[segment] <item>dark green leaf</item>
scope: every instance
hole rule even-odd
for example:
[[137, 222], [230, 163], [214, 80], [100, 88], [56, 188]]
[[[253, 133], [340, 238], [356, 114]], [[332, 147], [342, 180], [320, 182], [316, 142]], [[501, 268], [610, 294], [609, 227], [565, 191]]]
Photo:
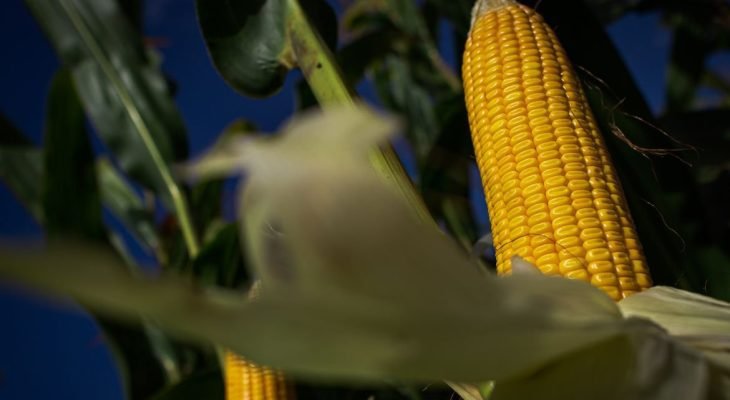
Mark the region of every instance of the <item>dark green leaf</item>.
[[438, 120], [439, 131], [435, 142], [423, 159], [421, 166], [421, 176], [420, 189], [425, 201], [431, 212], [437, 219], [443, 219], [448, 230], [467, 248], [471, 248], [477, 237], [477, 230], [474, 224], [469, 196], [469, 188], [468, 169], [473, 163], [473, 147], [470, 139], [469, 128], [463, 99], [460, 93], [440, 102], [435, 110]]
[[28, 210], [37, 222], [43, 222], [42, 190], [43, 174], [43, 156], [41, 150], [32, 145], [31, 141], [24, 136], [4, 115], [0, 114], [0, 179], [15, 195], [18, 199]]
[[41, 150], [29, 147], [25, 148], [8, 148], [2, 147], [0, 150], [0, 178], [11, 190], [17, 196], [19, 200], [30, 212], [37, 222], [43, 222], [44, 217], [41, 199], [43, 175], [43, 158]]
[[[235, 89], [248, 96], [265, 97], [276, 93], [281, 87], [288, 71], [296, 66], [296, 62], [289, 37], [288, 19], [290, 6], [287, 0], [250, 0], [240, 1], [218, 0], [196, 0], [199, 23], [211, 57], [214, 64], [225, 80]], [[336, 20], [330, 7], [322, 0], [302, 1], [302, 6], [314, 24], [332, 48], [336, 42]]]
[[337, 48], [338, 40], [338, 23], [337, 16], [333, 8], [329, 5], [327, 1], [319, 0], [299, 0], [301, 6], [310, 22], [316, 29], [319, 35], [328, 47], [330, 51], [335, 52]]
[[85, 127], [85, 118], [83, 110], [73, 85], [71, 74], [68, 70], [63, 69], [54, 76], [48, 97], [44, 143], [44, 181], [43, 202], [46, 232], [52, 237], [68, 235], [88, 238], [99, 239], [105, 236], [101, 215], [100, 195], [97, 186], [97, 175], [94, 166], [94, 156]]
[[140, 38], [113, 0], [63, 0], [51, 2], [43, 0], [25, 0], [43, 28], [66, 66], [72, 70], [78, 93], [96, 129], [117, 158], [121, 167], [135, 179], [163, 194], [170, 193], [169, 182], [165, 182], [165, 174], [171, 162], [184, 159], [187, 154], [187, 140], [181, 118], [168, 92], [167, 84], [156, 64], [149, 59]]
[[214, 370], [199, 372], [186, 378], [177, 384], [164, 390], [152, 398], [152, 400], [197, 400], [204, 399], [209, 400], [224, 399], [224, 389], [223, 378], [220, 369]]
[[3, 148], [14, 147], [25, 147], [32, 146], [32, 141], [27, 138], [4, 114], [0, 114], [0, 144]]
[[[222, 217], [221, 212], [223, 200], [224, 188], [225, 179], [215, 179], [198, 183], [193, 186], [191, 193], [191, 209], [197, 230], [204, 235], [211, 223], [218, 220]], [[237, 119], [229, 124], [220, 134], [213, 147], [227, 146], [234, 141], [241, 138], [254, 135], [257, 130], [254, 124], [247, 120], [243, 119]]]
[[247, 95], [261, 97], [273, 94], [281, 87], [287, 72], [293, 65], [287, 46], [285, 18], [286, 14], [285, 1], [277, 0], [231, 1], [221, 0], [197, 0], [196, 4], [199, 23], [211, 57], [215, 66], [229, 85]]
[[367, 31], [382, 28], [383, 16], [394, 26], [411, 36], [424, 38], [428, 36], [428, 31], [419, 11], [416, 2], [405, 0], [357, 0], [350, 5], [344, 17], [344, 25], [351, 31], [356, 31], [363, 30]]
[[133, 27], [138, 34], [143, 34], [144, 18], [144, 0], [117, 0], [120, 8], [122, 12], [130, 22]]
[[405, 44], [403, 34], [391, 27], [387, 28], [365, 33], [356, 37], [341, 48], [337, 55], [338, 61], [348, 82], [353, 85], [360, 81], [364, 76], [366, 70], [372, 67], [373, 63], [379, 62], [387, 55], [394, 52], [394, 48], [402, 48]]
[[414, 81], [409, 64], [399, 57], [389, 56], [384, 61], [382, 65], [376, 69], [374, 79], [380, 98], [388, 108], [404, 115], [408, 122], [407, 129], [407, 134], [419, 156], [423, 156], [432, 145], [438, 132], [438, 126], [431, 97], [427, 89], [419, 85]]
[[148, 251], [152, 251], [158, 247], [159, 243], [152, 213], [145, 205], [133, 188], [108, 160], [100, 157], [96, 164], [96, 171], [101, 193], [103, 205], [108, 208], [111, 213], [122, 222], [129, 231]]
[[448, 19], [451, 23], [458, 37], [463, 37], [465, 42], [466, 36], [470, 27], [471, 15], [473, 1], [469, 0], [427, 0], [427, 2], [435, 7], [439, 15]]
[[122, 322], [109, 318], [98, 318], [106, 340], [111, 349], [124, 382], [128, 400], [145, 400], [160, 390], [165, 384], [166, 378], [164, 368], [156, 356], [154, 348], [147, 335], [144, 324], [137, 321], [128, 323]]
[[[343, 74], [343, 78], [351, 88], [364, 78], [366, 70], [372, 67], [374, 63], [381, 61], [386, 55], [394, 51], [394, 47], [402, 47], [403, 35], [392, 27], [388, 27], [383, 29], [365, 33], [355, 38], [343, 46], [337, 54], [337, 60]], [[296, 93], [297, 110], [304, 110], [316, 106], [318, 102], [305, 78], [297, 84]]]
[[200, 277], [201, 281], [207, 284], [228, 287], [239, 287], [248, 277], [248, 273], [245, 267], [238, 231], [238, 227], [233, 223], [229, 223], [221, 227], [213, 234], [211, 239], [205, 243], [199, 254], [193, 262], [193, 269], [196, 276]]

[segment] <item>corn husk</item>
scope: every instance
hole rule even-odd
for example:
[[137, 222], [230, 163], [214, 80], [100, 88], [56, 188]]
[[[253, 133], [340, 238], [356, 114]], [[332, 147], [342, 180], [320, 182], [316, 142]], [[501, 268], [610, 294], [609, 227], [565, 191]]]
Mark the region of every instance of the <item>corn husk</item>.
[[[481, 383], [496, 379], [491, 399], [644, 399], [649, 400], [730, 398], [726, 391], [728, 366], [705, 349], [716, 345], [728, 320], [726, 305], [685, 295], [685, 314], [701, 315], [693, 329], [679, 330], [671, 319], [653, 318], [647, 311], [665, 307], [648, 293], [616, 304], [600, 291], [583, 282], [541, 276], [526, 266], [510, 277], [500, 278], [483, 272], [471, 257], [436, 228], [419, 222], [404, 202], [368, 163], [368, 153], [398, 127], [396, 122], [361, 107], [312, 113], [285, 127], [277, 136], [218, 147], [185, 170], [198, 178], [246, 171], [247, 180], [239, 196], [245, 251], [261, 284], [255, 301], [221, 289], [203, 289], [175, 276], [132, 276], [111, 253], [84, 245], [67, 245], [36, 252], [3, 252], [0, 256], [0, 277], [40, 287], [50, 293], [69, 295], [90, 308], [123, 319], [148, 318], [175, 335], [222, 345], [254, 362], [280, 369], [291, 375], [312, 379], [344, 382], [394, 380], [421, 382], [452, 380], [473, 397]], [[693, 343], [691, 337], [705, 338]]]

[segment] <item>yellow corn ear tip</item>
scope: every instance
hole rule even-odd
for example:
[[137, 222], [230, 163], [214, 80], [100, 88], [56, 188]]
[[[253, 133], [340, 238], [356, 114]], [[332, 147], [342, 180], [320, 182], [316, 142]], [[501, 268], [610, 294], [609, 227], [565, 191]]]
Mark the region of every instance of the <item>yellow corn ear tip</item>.
[[518, 3], [513, 0], [477, 0], [474, 5], [472, 9], [472, 26], [475, 20], [483, 14], [487, 12], [494, 11], [500, 8], [517, 5]]
[[651, 286], [644, 256], [618, 177], [585, 95], [566, 54], [554, 33], [537, 12], [512, 0], [478, 0], [474, 7], [472, 24], [464, 54], [463, 71], [464, 91], [474, 147], [488, 206], [497, 258], [498, 273], [510, 274], [512, 257], [517, 256], [537, 266], [543, 273], [591, 282], [616, 300]]
[[282, 373], [268, 368], [256, 365], [227, 350], [224, 357], [225, 371], [225, 391], [227, 400], [295, 400], [295, 393], [291, 384], [287, 381]]

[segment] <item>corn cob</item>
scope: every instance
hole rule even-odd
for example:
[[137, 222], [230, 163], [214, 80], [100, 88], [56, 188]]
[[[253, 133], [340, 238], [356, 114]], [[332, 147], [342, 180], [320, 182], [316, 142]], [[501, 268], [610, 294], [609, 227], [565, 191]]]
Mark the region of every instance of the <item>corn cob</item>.
[[497, 267], [500, 274], [510, 274], [512, 256], [518, 255], [537, 266], [543, 273], [588, 281], [617, 300], [651, 286], [651, 280], [619, 180], [584, 93], [566, 54], [554, 33], [537, 12], [512, 0], [478, 0], [473, 9], [472, 24], [464, 54], [463, 73], [465, 96], [473, 143], [485, 193], [497, 256]]
[[[224, 359], [226, 400], [292, 400], [296, 398], [294, 388], [282, 373], [265, 367], [256, 365], [230, 351], [225, 351]], [[252, 285], [247, 295], [252, 299], [259, 295], [261, 288], [261, 281], [257, 280]]]
[[237, 355], [227, 350], [225, 356], [225, 381], [226, 399], [231, 400], [290, 400], [295, 398], [293, 389], [281, 373], [264, 367], [258, 366], [249, 362]]

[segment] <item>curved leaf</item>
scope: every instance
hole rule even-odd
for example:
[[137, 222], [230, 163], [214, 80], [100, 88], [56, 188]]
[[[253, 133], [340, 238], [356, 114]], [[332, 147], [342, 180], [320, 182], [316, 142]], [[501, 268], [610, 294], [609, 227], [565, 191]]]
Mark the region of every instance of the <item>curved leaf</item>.
[[[291, 27], [288, 19], [291, 12], [291, 0], [197, 0], [196, 5], [199, 23], [211, 57], [214, 64], [225, 80], [235, 89], [246, 95], [257, 97], [264, 97], [272, 95], [280, 89], [289, 70], [297, 66], [297, 61], [294, 55], [289, 31]], [[309, 16], [316, 24], [325, 39], [333, 48], [336, 42], [336, 19], [330, 7], [322, 0], [302, 1], [302, 6]]]
[[[180, 335], [223, 345], [255, 362], [280, 368], [295, 375], [338, 381], [375, 381], [385, 379], [424, 382], [446, 379], [470, 382], [499, 379], [493, 394], [498, 399], [548, 398], [641, 399], [666, 400], [676, 393], [689, 400], [709, 399], [709, 387], [727, 383], [728, 365], [711, 363], [698, 349], [681, 345], [655, 324], [641, 319], [624, 319], [615, 303], [599, 290], [583, 282], [527, 273], [501, 278], [483, 273], [434, 226], [419, 223], [404, 201], [368, 164], [368, 144], [381, 143], [394, 128], [392, 121], [380, 119], [371, 113], [349, 108], [338, 113], [310, 115], [287, 127], [278, 140], [256, 140], [235, 148], [240, 163], [229, 165], [235, 170], [245, 165], [249, 178], [244, 200], [247, 242], [256, 270], [265, 273], [256, 299], [248, 300], [238, 292], [209, 288], [204, 290], [186, 280], [168, 276], [151, 278], [127, 273], [110, 254], [86, 246], [51, 247], [45, 254], [3, 253], [0, 259], [0, 276], [30, 283], [56, 293], [68, 293], [91, 307], [122, 318], [148, 317]], [[274, 273], [282, 267], [289, 269], [286, 277]], [[705, 378], [710, 374], [724, 380], [720, 383]], [[606, 391], [591, 390], [596, 382]], [[324, 156], [338, 153], [337, 160]]]
[[261, 97], [273, 94], [282, 86], [288, 70], [294, 66], [287, 44], [285, 19], [286, 13], [286, 2], [278, 0], [232, 1], [224, 0], [197, 0], [196, 4], [199, 23], [211, 57], [215, 66], [229, 85], [247, 95]]

